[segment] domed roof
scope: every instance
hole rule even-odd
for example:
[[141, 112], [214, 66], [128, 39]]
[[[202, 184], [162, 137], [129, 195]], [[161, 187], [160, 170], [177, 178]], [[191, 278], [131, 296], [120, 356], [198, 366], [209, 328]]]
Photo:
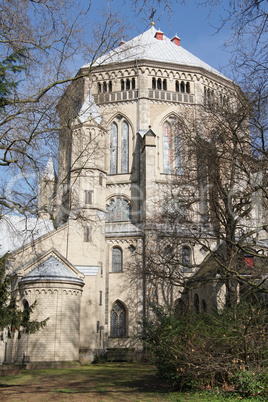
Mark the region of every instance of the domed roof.
[[[158, 31], [152, 26], [151, 28], [138, 36], [127, 42], [122, 43], [120, 46], [97, 59], [97, 60], [94, 64], [95, 66], [106, 65], [112, 63], [116, 63], [140, 60], [146, 60], [176, 64], [186, 66], [190, 66], [202, 68], [226, 79], [226, 77], [218, 71], [179, 45], [179, 38], [176, 36], [171, 40], [160, 31]], [[86, 65], [82, 67], [87, 67], [90, 65]]]
[[32, 281], [50, 280], [53, 281], [69, 281], [83, 284], [83, 279], [79, 278], [64, 265], [56, 258], [54, 256], [50, 256], [50, 257], [35, 268], [21, 279], [21, 282]]

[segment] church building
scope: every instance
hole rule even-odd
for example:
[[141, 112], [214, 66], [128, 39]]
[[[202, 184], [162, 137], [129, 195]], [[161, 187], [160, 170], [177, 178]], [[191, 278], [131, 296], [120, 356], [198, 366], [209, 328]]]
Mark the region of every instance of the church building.
[[[38, 198], [39, 220], [48, 224], [40, 235], [13, 249], [9, 261], [15, 275], [13, 290], [21, 308], [37, 303], [31, 318], [41, 320], [48, 318], [46, 326], [35, 334], [22, 334], [6, 341], [4, 362], [51, 362], [57, 363], [75, 361], [85, 362], [92, 361], [96, 355], [114, 350], [131, 350], [137, 352], [143, 348], [136, 336], [141, 329], [139, 322], [146, 312], [148, 300], [156, 298], [161, 302], [165, 297], [158, 295], [142, 274], [148, 253], [157, 252], [157, 243], [151, 244], [155, 226], [159, 219], [159, 212], [181, 207], [181, 215], [187, 214], [187, 195], [197, 183], [194, 178], [192, 184], [179, 190], [167, 201], [168, 195], [173, 194], [172, 181], [178, 183], [197, 161], [190, 153], [189, 137], [185, 138], [185, 122], [196, 121], [202, 111], [202, 106], [216, 97], [222, 105], [235, 93], [233, 82], [182, 47], [180, 38], [176, 36], [170, 39], [152, 25], [147, 31], [82, 67], [77, 74], [77, 79], [70, 84], [57, 106], [60, 119], [58, 170], [57, 175], [51, 157], [40, 179]], [[207, 251], [192, 235], [205, 227], [201, 202], [196, 207], [196, 216], [191, 218], [191, 228], [181, 221], [179, 247], [177, 251], [182, 257], [181, 276], [186, 278], [192, 275], [207, 255]], [[183, 288], [178, 286], [168, 292], [168, 303], [174, 303], [180, 298]], [[207, 297], [200, 295], [206, 305], [210, 302], [208, 293]], [[140, 266], [140, 271], [135, 269], [135, 264]], [[161, 278], [157, 283], [162, 287]]]

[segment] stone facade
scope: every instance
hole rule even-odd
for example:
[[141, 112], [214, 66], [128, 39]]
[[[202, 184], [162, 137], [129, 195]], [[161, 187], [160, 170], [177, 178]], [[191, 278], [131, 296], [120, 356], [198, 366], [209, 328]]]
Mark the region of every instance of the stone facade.
[[[156, 29], [151, 29], [118, 49], [91, 67], [83, 66], [80, 71], [84, 76], [70, 85], [58, 106], [62, 127], [59, 140], [59, 168], [57, 182], [57, 193], [52, 212], [49, 200], [56, 184], [56, 177], [50, 163], [40, 184], [39, 208], [41, 217], [49, 218], [53, 214], [58, 227], [12, 253], [12, 266], [16, 276], [14, 288], [19, 303], [38, 301], [33, 316], [39, 319], [49, 318], [46, 327], [35, 334], [25, 335], [9, 342], [6, 354], [6, 362], [21, 361], [25, 355], [32, 361], [44, 361], [53, 362], [77, 360], [86, 361], [92, 359], [95, 354], [111, 348], [141, 348], [135, 337], [139, 327], [138, 322], [146, 310], [147, 290], [142, 276], [138, 277], [133, 274], [134, 254], [142, 266], [145, 251], [144, 246], [153, 236], [151, 225], [162, 205], [174, 176], [180, 176], [185, 166], [197, 161], [187, 157], [187, 142], [176, 143], [174, 137], [183, 142], [183, 133], [175, 123], [197, 117], [205, 98], [216, 94], [222, 102], [233, 95], [233, 83], [228, 79], [179, 46], [179, 40], [159, 39]], [[188, 247], [191, 259], [197, 267], [207, 254], [191, 237], [187, 228], [182, 227], [182, 244]], [[180, 297], [181, 288], [177, 287], [169, 298], [174, 301]], [[195, 225], [200, 225], [200, 213], [196, 213]], [[206, 304], [210, 303], [211, 296], [204, 292]], [[185, 189], [180, 190], [183, 199]], [[142, 53], [135, 54], [141, 47]]]

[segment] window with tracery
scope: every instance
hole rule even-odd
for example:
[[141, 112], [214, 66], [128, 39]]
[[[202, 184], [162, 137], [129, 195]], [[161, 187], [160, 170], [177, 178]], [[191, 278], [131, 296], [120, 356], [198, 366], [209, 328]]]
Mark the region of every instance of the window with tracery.
[[126, 310], [124, 306], [120, 301], [116, 301], [113, 306], [112, 310], [111, 311], [111, 326], [110, 335], [111, 337], [120, 338], [126, 336]]
[[122, 251], [120, 247], [114, 247], [112, 250], [112, 272], [117, 272], [115, 273], [122, 272]]
[[109, 203], [109, 204], [106, 209], [107, 212], [106, 219], [107, 222], [123, 221], [127, 221], [131, 220], [131, 206], [130, 202], [126, 199], [117, 197], [119, 198], [111, 199]]
[[118, 124], [112, 123], [110, 134], [110, 174], [122, 174], [130, 172], [129, 171], [129, 124], [125, 120], [117, 119], [119, 120]]
[[162, 136], [163, 142], [163, 173], [168, 174], [174, 173], [179, 175], [183, 174], [184, 170], [183, 151], [183, 141], [182, 132], [179, 127], [178, 123], [177, 123], [172, 118], [170, 122], [165, 122], [163, 126], [163, 132]]
[[110, 135], [110, 174], [115, 174], [117, 173], [117, 169], [118, 149], [118, 127], [116, 123], [113, 123], [111, 128]]
[[124, 121], [122, 125], [121, 142], [121, 173], [128, 173], [129, 167], [128, 169], [129, 163], [129, 127], [126, 121]]

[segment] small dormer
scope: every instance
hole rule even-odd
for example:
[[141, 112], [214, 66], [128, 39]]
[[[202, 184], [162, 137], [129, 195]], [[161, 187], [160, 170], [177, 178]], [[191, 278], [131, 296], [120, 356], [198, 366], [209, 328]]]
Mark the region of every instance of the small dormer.
[[171, 40], [171, 42], [178, 46], [180, 46], [180, 42], [181, 40], [176, 34]]
[[164, 33], [159, 29], [157, 32], [156, 30], [155, 37], [158, 41], [159, 40], [163, 40], [163, 37]]

